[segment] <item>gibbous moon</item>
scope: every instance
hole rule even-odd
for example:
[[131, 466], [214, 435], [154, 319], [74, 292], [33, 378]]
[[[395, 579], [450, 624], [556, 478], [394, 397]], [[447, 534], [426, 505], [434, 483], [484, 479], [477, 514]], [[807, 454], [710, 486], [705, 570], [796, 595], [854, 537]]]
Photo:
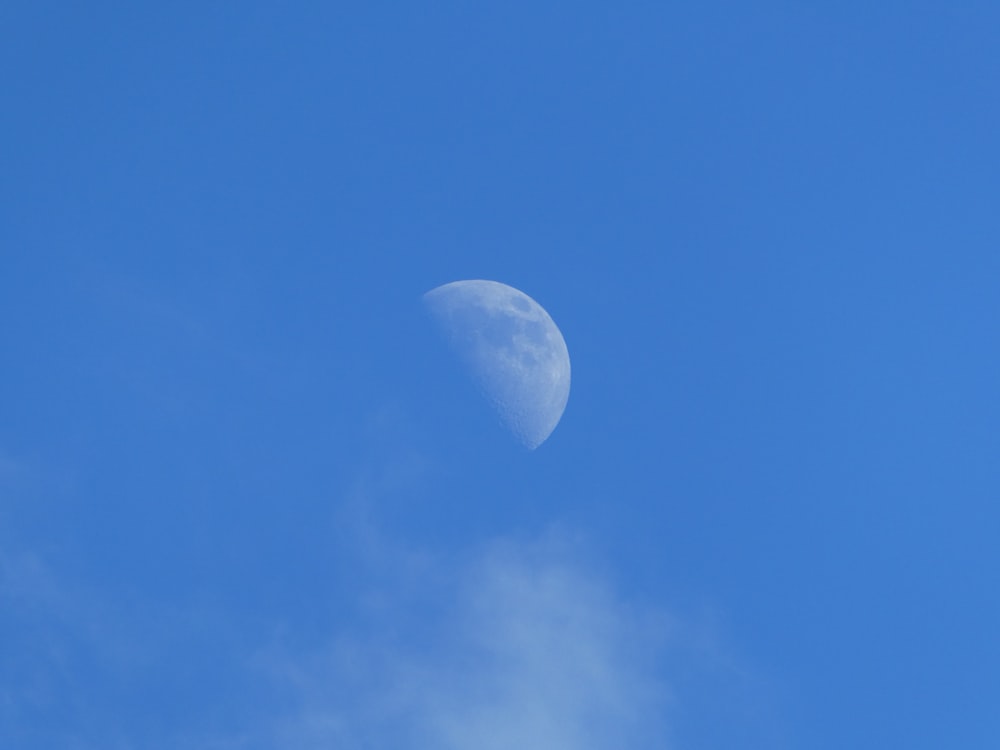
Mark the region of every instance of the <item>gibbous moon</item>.
[[559, 422], [568, 400], [570, 385], [570, 363], [567, 347], [559, 329], [545, 310], [533, 299], [515, 288], [495, 281], [479, 280], [462, 280], [442, 285], [426, 293], [423, 300], [457, 355], [462, 359], [483, 393], [497, 411], [503, 424], [529, 449], [533, 449], [546, 440]]

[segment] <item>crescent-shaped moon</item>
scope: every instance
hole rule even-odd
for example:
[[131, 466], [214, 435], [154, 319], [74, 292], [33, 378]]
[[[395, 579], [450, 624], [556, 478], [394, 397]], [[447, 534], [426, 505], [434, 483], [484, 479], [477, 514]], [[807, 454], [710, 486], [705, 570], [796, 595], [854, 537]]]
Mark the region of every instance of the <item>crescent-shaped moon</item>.
[[570, 385], [570, 361], [567, 347], [560, 331], [548, 313], [531, 297], [508, 285], [489, 280], [462, 280], [440, 286], [426, 293], [423, 300], [457, 355], [462, 359], [483, 393], [497, 411], [502, 422], [526, 448], [534, 449], [547, 439], [560, 420], [568, 400]]

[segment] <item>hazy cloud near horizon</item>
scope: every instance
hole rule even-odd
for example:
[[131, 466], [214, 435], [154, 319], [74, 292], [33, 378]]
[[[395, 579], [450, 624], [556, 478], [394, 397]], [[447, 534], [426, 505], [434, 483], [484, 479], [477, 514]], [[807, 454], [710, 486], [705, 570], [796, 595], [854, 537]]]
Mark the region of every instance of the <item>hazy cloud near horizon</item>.
[[[84, 748], [141, 745], [152, 748], [183, 746], [205, 750], [248, 750], [391, 747], [453, 750], [683, 748], [692, 725], [703, 739], [712, 735], [701, 727], [723, 718], [739, 728], [748, 724], [739, 714], [748, 703], [747, 678], [726, 661], [721, 638], [700, 618], [624, 592], [611, 566], [579, 534], [556, 523], [537, 535], [485, 539], [445, 550], [420, 545], [407, 534], [395, 538], [379, 521], [381, 506], [368, 515], [349, 498], [341, 515], [356, 543], [344, 552], [354, 580], [348, 594], [334, 581], [319, 583], [312, 596], [337, 596], [344, 606], [318, 631], [292, 621], [247, 623], [236, 610], [131, 591], [78, 574], [36, 550], [38, 540], [11, 538], [0, 554], [0, 625], [22, 634], [3, 671], [7, 687], [0, 691], [0, 712], [16, 730], [24, 716], [40, 711], [60, 718], [44, 732]], [[186, 703], [195, 676], [214, 685], [221, 704]], [[117, 708], [127, 700], [143, 701], [143, 714], [123, 722]], [[100, 691], [83, 690], [81, 681], [96, 673], [108, 684]], [[364, 485], [356, 491], [363, 498], [392, 490]], [[166, 731], [161, 722], [177, 705], [178, 724]], [[13, 731], [12, 739], [35, 739]], [[702, 746], [727, 747], [722, 740]]]
[[534, 542], [495, 542], [484, 546], [442, 590], [400, 593], [399, 599], [436, 598], [416, 604], [423, 612], [403, 612], [384, 602], [368, 628], [336, 637], [322, 653], [264, 657], [268, 667], [298, 695], [299, 708], [285, 716], [275, 728], [277, 744], [301, 747], [437, 747], [452, 750], [491, 750], [516, 746], [528, 750], [599, 750], [649, 746], [668, 747], [666, 718], [671, 690], [658, 670], [658, 661], [670, 632], [668, 618], [639, 610], [618, 599], [610, 585], [587, 568], [570, 542], [548, 538]]

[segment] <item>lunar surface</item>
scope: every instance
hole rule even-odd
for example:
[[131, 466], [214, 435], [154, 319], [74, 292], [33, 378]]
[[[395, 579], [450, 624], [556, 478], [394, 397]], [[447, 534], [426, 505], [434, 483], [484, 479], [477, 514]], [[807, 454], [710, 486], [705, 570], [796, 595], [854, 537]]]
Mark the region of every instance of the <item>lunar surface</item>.
[[498, 282], [483, 280], [462, 280], [440, 286], [424, 294], [424, 302], [455, 352], [462, 360], [484, 395], [496, 410], [503, 424], [529, 449], [534, 449], [547, 439], [558, 423], [567, 403], [570, 387], [570, 362], [567, 348], [561, 333], [547, 312], [529, 296], [514, 288]]

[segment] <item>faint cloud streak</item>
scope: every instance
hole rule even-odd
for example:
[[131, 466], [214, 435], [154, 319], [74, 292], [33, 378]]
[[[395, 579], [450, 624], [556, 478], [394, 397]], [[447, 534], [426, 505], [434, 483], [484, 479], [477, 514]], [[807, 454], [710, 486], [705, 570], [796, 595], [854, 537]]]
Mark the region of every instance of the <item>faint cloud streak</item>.
[[498, 750], [515, 746], [524, 750], [606, 750], [645, 746], [668, 747], [666, 715], [670, 693], [656, 666], [669, 632], [666, 618], [632, 608], [582, 562], [572, 542], [551, 537], [540, 543], [507, 542], [491, 544], [468, 561], [465, 572], [451, 576], [442, 588], [431, 582], [411, 613], [385, 607], [364, 633], [340, 638], [322, 653], [294, 658], [271, 656], [269, 663], [298, 697], [299, 708], [279, 723], [274, 744], [302, 748], [343, 747], [444, 748], [448, 750]]

